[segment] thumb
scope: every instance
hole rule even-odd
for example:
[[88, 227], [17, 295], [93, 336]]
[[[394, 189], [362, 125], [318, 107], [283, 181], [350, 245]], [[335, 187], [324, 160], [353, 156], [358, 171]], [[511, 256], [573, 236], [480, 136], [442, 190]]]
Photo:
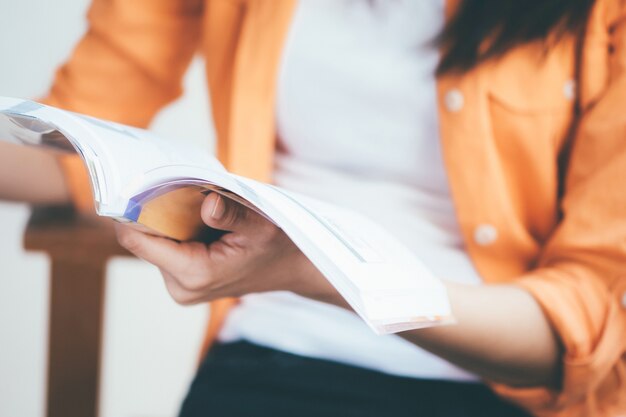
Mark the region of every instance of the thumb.
[[201, 209], [201, 216], [204, 223], [211, 228], [233, 232], [244, 233], [248, 230], [255, 229], [267, 221], [254, 211], [242, 205], [215, 192], [211, 192], [204, 200]]

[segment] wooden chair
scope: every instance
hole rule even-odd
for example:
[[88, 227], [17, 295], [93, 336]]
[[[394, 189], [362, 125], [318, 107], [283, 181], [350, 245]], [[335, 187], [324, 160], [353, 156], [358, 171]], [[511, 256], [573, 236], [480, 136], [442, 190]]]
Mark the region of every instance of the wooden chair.
[[32, 212], [24, 237], [24, 248], [30, 251], [44, 251], [51, 259], [51, 271], [46, 416], [51, 417], [96, 417], [98, 412], [98, 397], [101, 355], [106, 263], [112, 256], [132, 256], [117, 244], [111, 219], [86, 218], [76, 214], [70, 207], [35, 207]]

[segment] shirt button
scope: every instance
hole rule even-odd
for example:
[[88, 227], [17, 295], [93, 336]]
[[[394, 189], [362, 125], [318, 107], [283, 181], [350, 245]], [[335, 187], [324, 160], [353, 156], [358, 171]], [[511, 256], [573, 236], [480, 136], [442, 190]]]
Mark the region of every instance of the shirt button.
[[566, 81], [563, 87], [563, 93], [566, 99], [570, 100], [574, 100], [576, 93], [576, 84], [574, 80], [570, 80]]
[[474, 232], [474, 239], [477, 244], [481, 246], [487, 246], [495, 242], [498, 236], [498, 232], [496, 228], [492, 225], [488, 224], [483, 224], [478, 226], [477, 226]]
[[464, 104], [464, 97], [460, 90], [456, 89], [453, 89], [448, 91], [445, 95], [444, 100], [444, 104], [448, 111], [453, 112], [458, 112], [463, 108]]

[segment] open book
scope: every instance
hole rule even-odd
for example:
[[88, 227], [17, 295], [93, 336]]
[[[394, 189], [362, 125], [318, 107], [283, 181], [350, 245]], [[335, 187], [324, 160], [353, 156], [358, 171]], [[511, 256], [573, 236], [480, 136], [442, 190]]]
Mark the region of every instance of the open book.
[[194, 239], [203, 226], [200, 216], [200, 206], [207, 193], [216, 192], [252, 208], [282, 229], [339, 292], [363, 320], [378, 334], [390, 333], [451, 322], [452, 318], [445, 287], [408, 249], [373, 221], [355, 212], [263, 183], [229, 173], [210, 153], [189, 148], [181, 144], [160, 138], [147, 131], [70, 112], [26, 100], [0, 97], [0, 140], [49, 148], [57, 152], [78, 153], [88, 169], [97, 213], [119, 221], [134, 224], [148, 232], [180, 240]]

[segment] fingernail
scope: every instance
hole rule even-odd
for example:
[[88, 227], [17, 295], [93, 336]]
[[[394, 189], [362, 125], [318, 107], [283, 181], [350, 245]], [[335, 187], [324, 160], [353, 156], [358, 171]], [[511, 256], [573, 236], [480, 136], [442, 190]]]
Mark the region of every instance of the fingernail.
[[225, 209], [224, 204], [222, 197], [218, 194], [212, 211], [210, 216], [216, 220], [220, 220], [224, 214]]

